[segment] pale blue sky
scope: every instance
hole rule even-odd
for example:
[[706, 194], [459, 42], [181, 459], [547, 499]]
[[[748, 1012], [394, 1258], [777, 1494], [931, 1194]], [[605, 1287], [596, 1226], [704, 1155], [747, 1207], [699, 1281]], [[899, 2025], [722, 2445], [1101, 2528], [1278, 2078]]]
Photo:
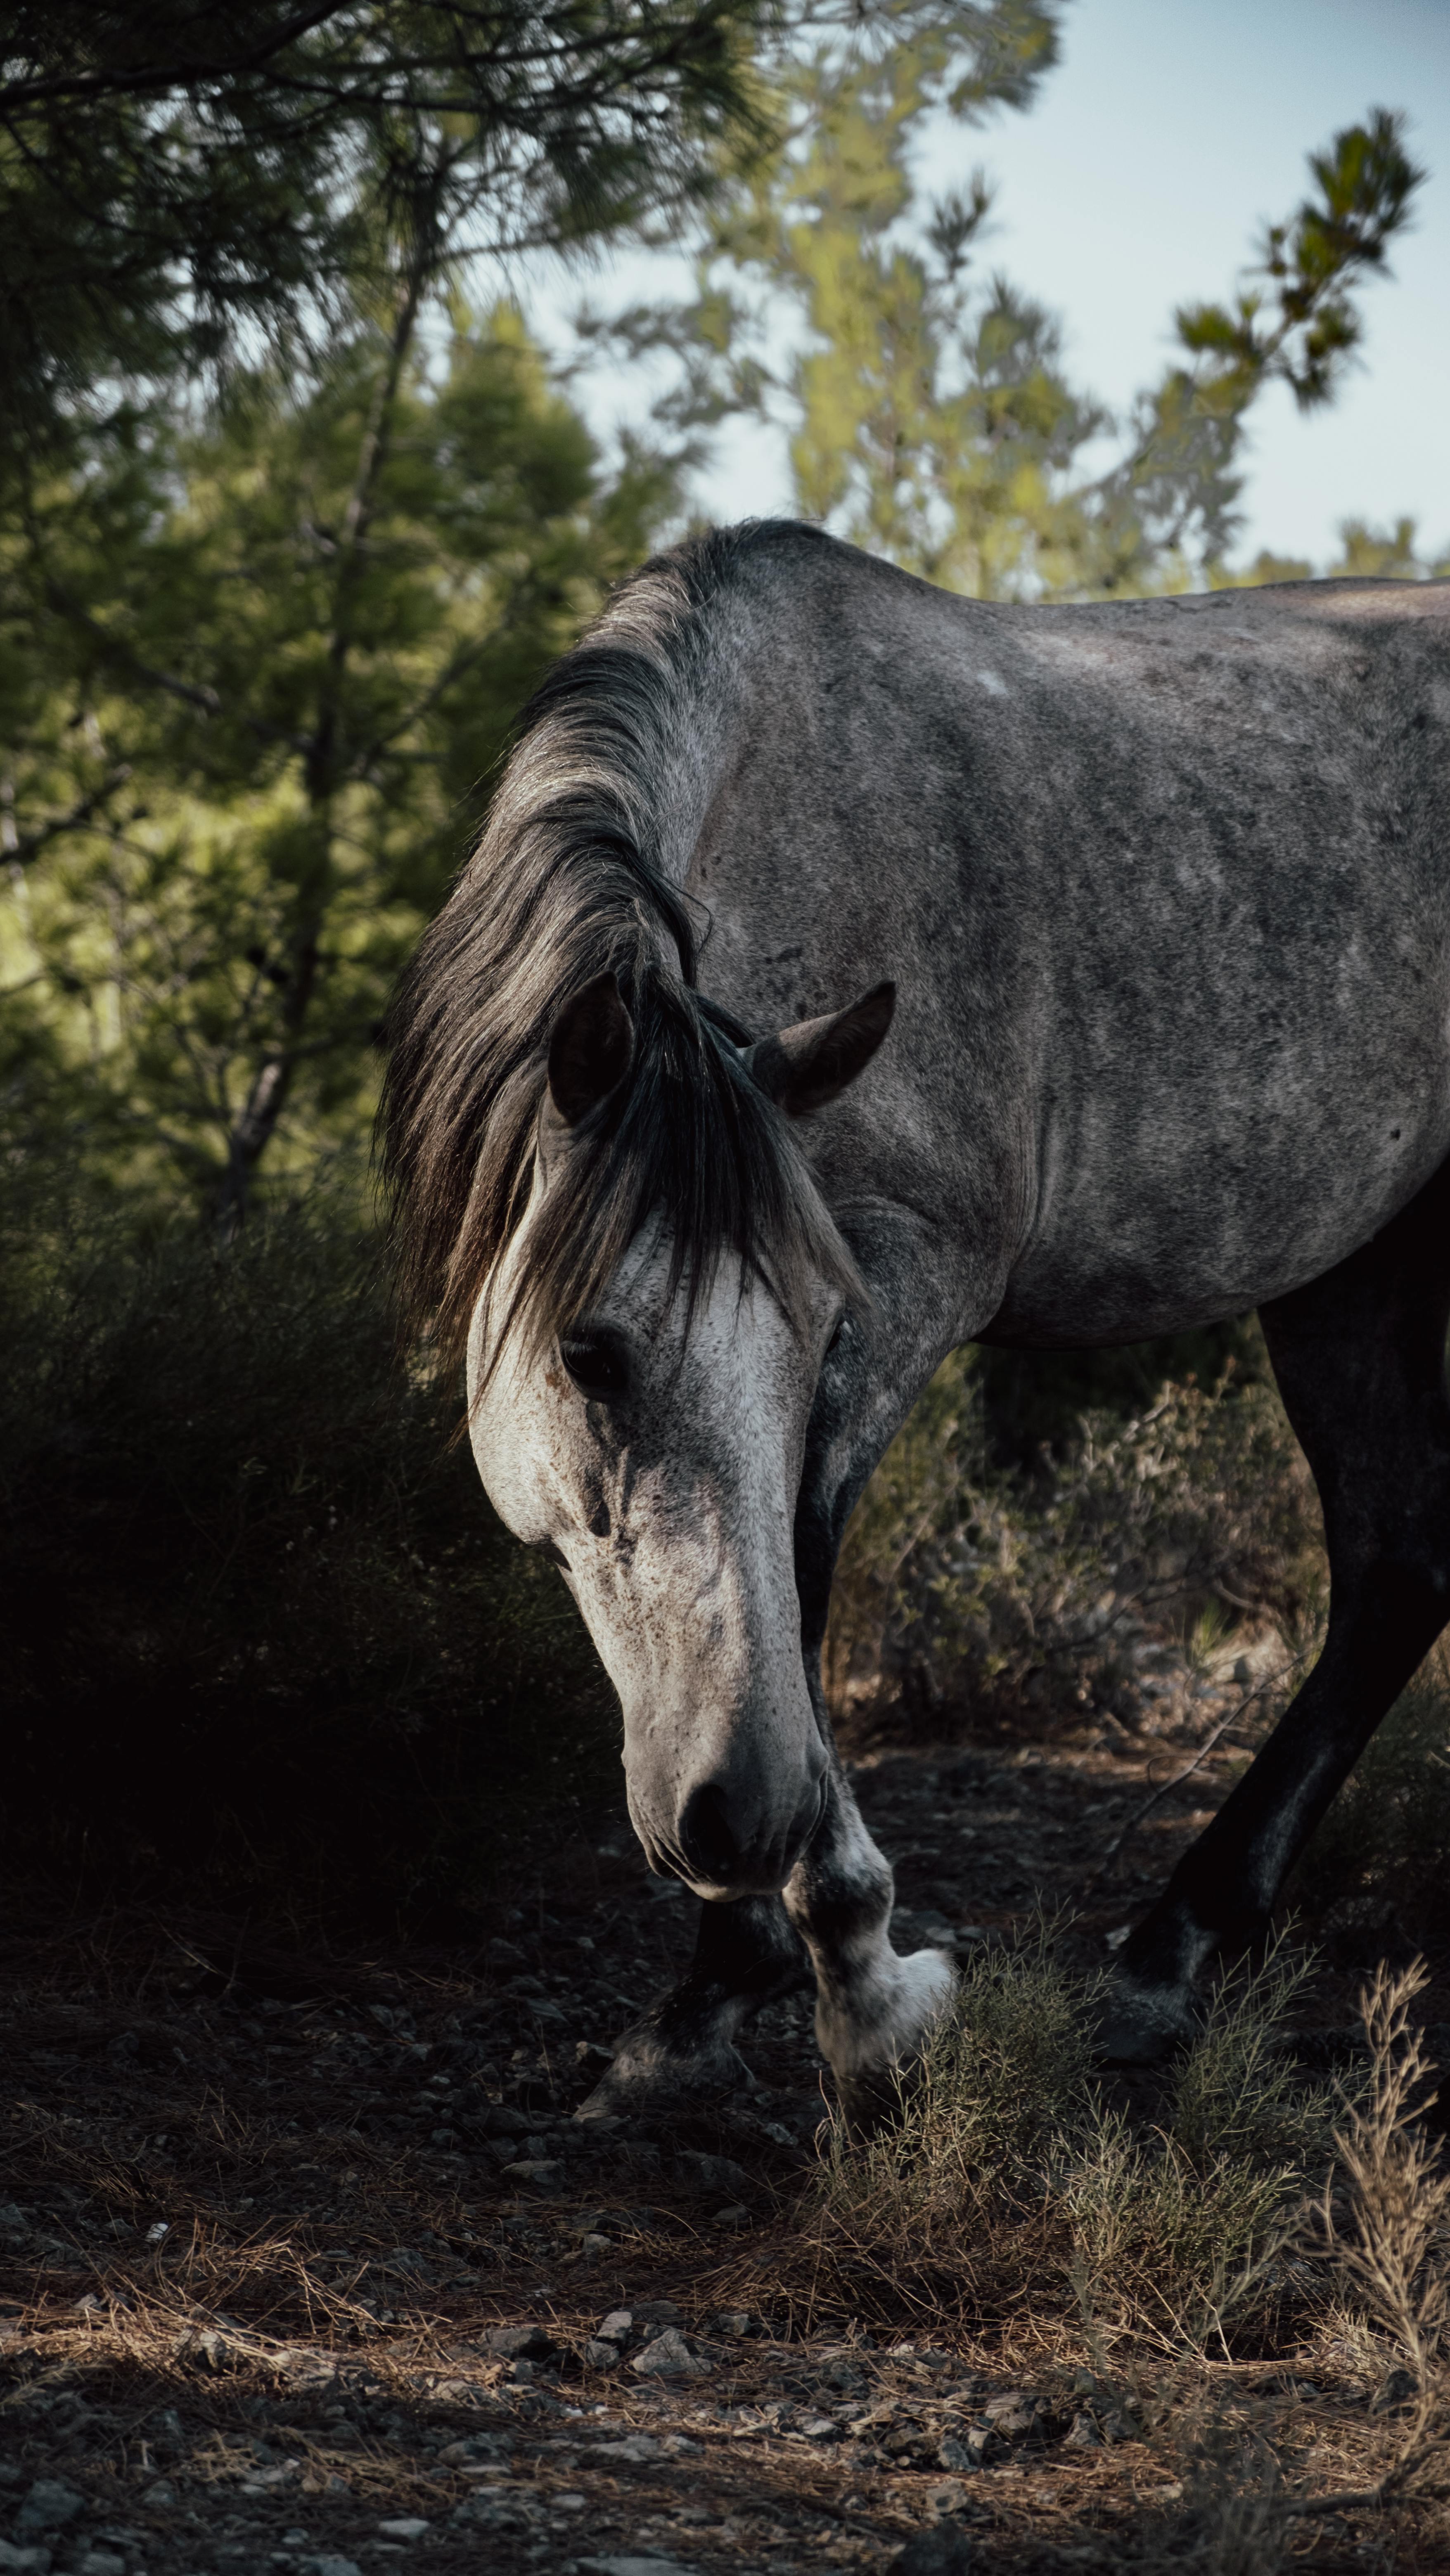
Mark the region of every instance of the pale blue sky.
[[[1397, 243], [1392, 273], [1365, 288], [1363, 361], [1332, 409], [1305, 418], [1277, 387], [1255, 415], [1239, 558], [1266, 546], [1327, 561], [1342, 518], [1416, 516], [1427, 545], [1450, 540], [1450, 0], [1073, 0], [1065, 15], [1063, 59], [1029, 114], [944, 132], [931, 147], [927, 177], [935, 189], [982, 162], [998, 187], [994, 230], [983, 256], [1061, 316], [1073, 378], [1117, 406], [1162, 370], [1176, 302], [1226, 293], [1264, 217], [1286, 215], [1306, 189], [1305, 153], [1376, 105], [1407, 111], [1411, 153], [1430, 173], [1418, 197], [1414, 230]], [[699, 497], [720, 519], [789, 505], [782, 440], [760, 429], [728, 428]], [[635, 259], [590, 281], [590, 297], [602, 305], [669, 288], [661, 263]], [[639, 388], [598, 378], [578, 389], [601, 428], [638, 405]], [[535, 305], [561, 313], [578, 289]]]

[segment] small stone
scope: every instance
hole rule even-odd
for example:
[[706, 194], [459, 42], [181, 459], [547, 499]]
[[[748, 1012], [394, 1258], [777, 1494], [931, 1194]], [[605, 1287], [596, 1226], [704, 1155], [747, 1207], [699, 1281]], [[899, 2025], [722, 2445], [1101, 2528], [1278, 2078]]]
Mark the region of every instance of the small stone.
[[488, 2105], [479, 2117], [478, 2124], [483, 2136], [498, 2139], [521, 2139], [529, 2133], [529, 2123], [525, 2115], [513, 2105]]
[[84, 2498], [77, 2491], [58, 2480], [40, 2479], [33, 2484], [21, 2506], [16, 2525], [17, 2533], [26, 2540], [33, 2534], [58, 2530], [71, 2522], [84, 2508]]
[[972, 2543], [960, 2526], [950, 2521], [943, 2521], [932, 2528], [918, 2533], [890, 2563], [893, 2576], [965, 2576], [973, 2563]]
[[838, 2439], [842, 2428], [831, 2418], [822, 2416], [810, 2416], [803, 2420], [796, 2429], [807, 2439], [821, 2441]]
[[1064, 2438], [1064, 2447], [1071, 2450], [1087, 2450], [1103, 2446], [1103, 2437], [1091, 2413], [1086, 2410], [1080, 2410], [1074, 2416], [1068, 2432]]
[[496, 2356], [510, 2360], [546, 2360], [556, 2349], [552, 2339], [541, 2326], [527, 2324], [493, 2329], [484, 2336], [485, 2349]]
[[15, 2546], [0, 2539], [0, 2571], [28, 2571], [28, 2576], [45, 2576], [51, 2565], [51, 2553], [47, 2548]]
[[460, 2437], [442, 2448], [436, 2455], [439, 2462], [451, 2466], [484, 2463], [494, 2467], [500, 2463], [501, 2450], [498, 2438], [491, 2434], [471, 2434]]
[[385, 2537], [401, 2541], [415, 2541], [423, 2537], [431, 2527], [427, 2518], [415, 2516], [402, 2516], [381, 2521], [377, 2527], [379, 2534]]
[[694, 2150], [680, 2150], [676, 2158], [676, 2167], [681, 2178], [703, 2189], [726, 2193], [735, 2199], [752, 2192], [752, 2179], [738, 2163], [727, 2157]]
[[679, 2329], [672, 2326], [665, 2329], [631, 2359], [631, 2368], [640, 2376], [693, 2377], [709, 2375], [712, 2368], [711, 2362], [691, 2353]]
[[74, 2576], [126, 2576], [126, 2559], [116, 2552], [105, 2548], [91, 2548], [75, 2562]]
[[1045, 2411], [1041, 2398], [1026, 2392], [1015, 2391], [988, 2399], [981, 2410], [992, 2427], [1004, 2440], [1017, 2440], [1031, 2432], [1040, 2414]]
[[634, 2327], [634, 2315], [630, 2309], [616, 2309], [605, 2316], [596, 2331], [599, 2338], [618, 2344], [626, 2341]]
[[737, 2203], [728, 2205], [715, 2213], [712, 2223], [716, 2227], [729, 2232], [734, 2232], [750, 2226], [752, 2212], [743, 2204]]
[[541, 2192], [551, 2192], [559, 2187], [563, 2177], [563, 2166], [561, 2160], [542, 2157], [511, 2161], [503, 2169], [505, 2176]]
[[617, 2368], [622, 2357], [619, 2344], [596, 2337], [587, 2341], [584, 2347], [584, 2359], [589, 2366], [597, 2370], [608, 2370]]
[[940, 2467], [956, 2475], [976, 2472], [980, 2466], [980, 2456], [955, 2436], [946, 2436], [940, 2444], [937, 2455]]
[[609, 2254], [613, 2249], [611, 2238], [596, 2232], [587, 2232], [581, 2240], [581, 2250], [586, 2256], [597, 2257]]
[[322, 2554], [310, 2558], [304, 2562], [306, 2576], [362, 2576], [362, 2572], [355, 2561], [339, 2554]]
[[680, 2562], [665, 2557], [629, 2554], [616, 2556], [581, 2558], [576, 2565], [590, 2576], [697, 2576], [696, 2570]]
[[1371, 2411], [1377, 2413], [1396, 2413], [1418, 2396], [1419, 2384], [1414, 2374], [1403, 2368], [1394, 2368], [1389, 2373], [1383, 2385], [1374, 2398]]

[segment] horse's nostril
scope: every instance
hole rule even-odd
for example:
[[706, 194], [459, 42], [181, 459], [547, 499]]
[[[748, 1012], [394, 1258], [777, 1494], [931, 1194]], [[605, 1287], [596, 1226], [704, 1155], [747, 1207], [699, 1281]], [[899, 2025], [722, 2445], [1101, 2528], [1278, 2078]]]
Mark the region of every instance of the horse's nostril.
[[739, 1850], [729, 1819], [726, 1794], [720, 1784], [711, 1781], [696, 1788], [687, 1799], [680, 1815], [678, 1831], [682, 1855], [690, 1871], [698, 1877], [721, 1885], [727, 1884], [738, 1866]]

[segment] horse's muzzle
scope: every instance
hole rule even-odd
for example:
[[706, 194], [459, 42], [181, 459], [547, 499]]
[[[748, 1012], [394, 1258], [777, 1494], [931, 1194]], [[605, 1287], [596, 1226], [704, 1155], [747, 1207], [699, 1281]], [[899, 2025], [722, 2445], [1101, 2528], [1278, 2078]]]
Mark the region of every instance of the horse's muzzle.
[[757, 1812], [722, 1780], [708, 1780], [693, 1787], [681, 1802], [667, 1863], [699, 1891], [710, 1890], [730, 1895], [773, 1894], [782, 1888], [819, 1825], [828, 1788], [824, 1752], [818, 1762], [809, 1762], [794, 1808], [782, 1819], [778, 1806], [767, 1815]]

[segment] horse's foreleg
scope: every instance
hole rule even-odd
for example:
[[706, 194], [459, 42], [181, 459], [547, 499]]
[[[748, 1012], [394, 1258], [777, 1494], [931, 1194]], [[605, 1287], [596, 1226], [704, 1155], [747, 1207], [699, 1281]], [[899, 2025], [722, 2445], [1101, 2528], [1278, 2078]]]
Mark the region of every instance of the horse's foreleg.
[[830, 2064], [846, 2116], [853, 2126], [869, 2126], [893, 2104], [897, 2071], [916, 2053], [926, 2033], [950, 2000], [954, 1985], [953, 1969], [941, 1951], [929, 1948], [904, 1957], [893, 1949], [888, 1934], [895, 1887], [891, 1868], [868, 1833], [840, 1767], [833, 1764], [828, 1802], [821, 1827], [786, 1885], [785, 1905], [809, 1952], [817, 1980], [816, 2032], [822, 2052]]
[[745, 2023], [769, 1999], [809, 1984], [808, 1965], [780, 1897], [750, 1897], [731, 1902], [706, 1902], [701, 1908], [694, 1960], [685, 1978], [649, 2007], [618, 2043], [611, 2067], [580, 2109], [583, 2118], [669, 2111], [687, 2102], [734, 2091], [749, 2081], [749, 2072], [733, 2043]]
[[1157, 2058], [1196, 2028], [1194, 1981], [1218, 1950], [1250, 1940], [1264, 1928], [1289, 1870], [1375, 1729], [1445, 1625], [1450, 1608], [1450, 1411], [1445, 1382], [1445, 1335], [1450, 1296], [1450, 1168], [1449, 1164], [1390, 1226], [1337, 1269], [1261, 1311], [1265, 1334], [1287, 1411], [1308, 1459], [1323, 1503], [1331, 1576], [1331, 1616], [1320, 1661], [1216, 1818], [1179, 1863], [1162, 1898], [1125, 1946], [1102, 2038], [1103, 2053], [1119, 2061]]

